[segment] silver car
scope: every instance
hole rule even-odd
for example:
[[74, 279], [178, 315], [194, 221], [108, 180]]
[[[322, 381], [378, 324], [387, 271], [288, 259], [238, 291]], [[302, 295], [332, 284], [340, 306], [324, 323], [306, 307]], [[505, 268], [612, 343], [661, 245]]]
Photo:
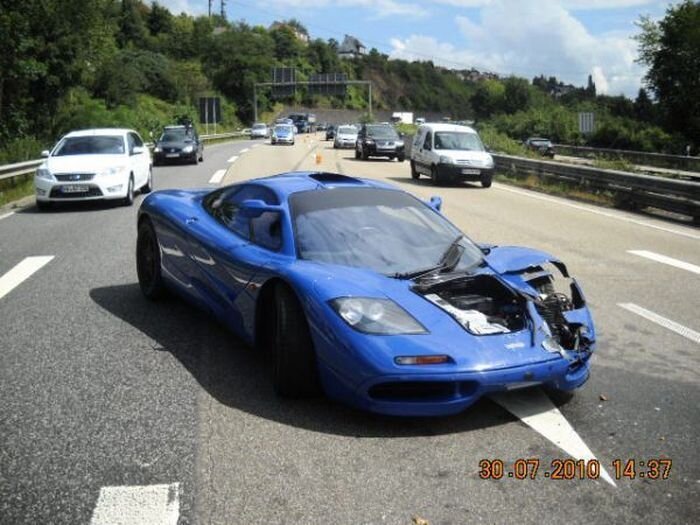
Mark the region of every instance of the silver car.
[[358, 129], [354, 126], [350, 125], [342, 125], [338, 127], [334, 141], [334, 148], [354, 148], [356, 143], [358, 133]]

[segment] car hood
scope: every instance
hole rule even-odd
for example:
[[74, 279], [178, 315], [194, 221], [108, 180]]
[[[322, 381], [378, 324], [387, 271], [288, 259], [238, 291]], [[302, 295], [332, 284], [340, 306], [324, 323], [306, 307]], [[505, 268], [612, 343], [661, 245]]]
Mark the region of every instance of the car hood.
[[49, 169], [51, 173], [96, 173], [109, 168], [126, 166], [129, 158], [125, 155], [71, 155], [67, 156], [48, 157], [42, 166]]

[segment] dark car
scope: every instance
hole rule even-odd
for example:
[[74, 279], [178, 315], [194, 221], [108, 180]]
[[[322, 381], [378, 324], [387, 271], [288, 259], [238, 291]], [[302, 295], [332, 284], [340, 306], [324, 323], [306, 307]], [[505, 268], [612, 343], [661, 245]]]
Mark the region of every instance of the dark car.
[[332, 125], [328, 125], [326, 128], [325, 133], [325, 140], [333, 140], [335, 139], [336, 131], [336, 126]]
[[310, 130], [310, 126], [307, 114], [299, 113], [293, 113], [288, 116], [289, 119], [291, 119], [296, 129], [297, 133], [308, 133]]
[[355, 158], [366, 160], [370, 157], [386, 157], [392, 160], [396, 158], [402, 163], [405, 159], [405, 148], [404, 141], [391, 124], [367, 124], [362, 126], [358, 135], [355, 152]]
[[545, 138], [536, 137], [532, 137], [527, 139], [523, 144], [529, 149], [537, 152], [544, 156], [554, 158], [555, 154], [554, 148], [552, 143], [549, 139]]
[[153, 153], [153, 164], [158, 165], [170, 161], [185, 161], [196, 165], [198, 161], [203, 161], [203, 156], [204, 146], [198, 135], [196, 129], [192, 126], [178, 125], [176, 126], [166, 126], [160, 138], [156, 141]]

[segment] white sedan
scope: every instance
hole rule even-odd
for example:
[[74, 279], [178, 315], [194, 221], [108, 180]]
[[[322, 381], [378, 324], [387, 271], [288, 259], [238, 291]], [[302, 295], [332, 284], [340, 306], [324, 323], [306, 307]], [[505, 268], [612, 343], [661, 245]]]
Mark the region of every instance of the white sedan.
[[135, 189], [140, 188], [141, 193], [149, 193], [153, 188], [150, 152], [136, 131], [127, 129], [92, 129], [72, 132], [65, 135], [51, 151], [44, 151], [41, 155], [47, 159], [38, 167], [35, 178], [36, 201], [38, 209], [46, 209], [53, 202], [61, 202], [106, 199], [119, 199], [126, 206], [133, 204]]

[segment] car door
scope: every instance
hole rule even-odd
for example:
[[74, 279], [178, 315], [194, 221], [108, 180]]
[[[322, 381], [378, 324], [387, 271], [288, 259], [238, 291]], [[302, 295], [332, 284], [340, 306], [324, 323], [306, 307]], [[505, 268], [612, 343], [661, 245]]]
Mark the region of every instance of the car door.
[[129, 154], [131, 170], [134, 175], [134, 184], [135, 188], [140, 188], [147, 182], [148, 172], [150, 165], [150, 157], [148, 153], [145, 149], [138, 153], [135, 150], [136, 147], [145, 148], [144, 144], [140, 137], [135, 132], [128, 132], [128, 138]]
[[419, 148], [420, 160], [420, 164], [419, 171], [426, 174], [431, 174], [431, 167], [433, 163], [433, 144], [432, 146], [433, 135], [432, 130], [427, 130], [422, 143]]

